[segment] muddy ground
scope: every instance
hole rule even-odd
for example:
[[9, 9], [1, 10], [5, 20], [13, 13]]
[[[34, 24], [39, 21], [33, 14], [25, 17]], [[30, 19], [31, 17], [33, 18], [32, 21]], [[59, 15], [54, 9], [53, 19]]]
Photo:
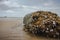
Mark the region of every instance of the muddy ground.
[[28, 32], [23, 31], [23, 22], [22, 18], [0, 18], [0, 40], [59, 40], [59, 37], [58, 39], [54, 38], [50, 38], [44, 37], [36, 36], [32, 34], [26, 33]]

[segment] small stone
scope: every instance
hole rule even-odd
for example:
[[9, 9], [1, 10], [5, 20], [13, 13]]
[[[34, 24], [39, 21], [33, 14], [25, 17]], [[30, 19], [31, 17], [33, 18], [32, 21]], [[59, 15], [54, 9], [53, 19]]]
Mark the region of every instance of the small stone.
[[49, 28], [46, 29], [49, 30]]
[[44, 17], [47, 18], [47, 16]]
[[57, 35], [53, 35], [54, 39], [56, 36]]
[[56, 35], [59, 35], [58, 31], [57, 33], [56, 31]]
[[44, 31], [47, 33], [49, 33], [49, 31]]
[[53, 29], [50, 29], [50, 32], [53, 32]]

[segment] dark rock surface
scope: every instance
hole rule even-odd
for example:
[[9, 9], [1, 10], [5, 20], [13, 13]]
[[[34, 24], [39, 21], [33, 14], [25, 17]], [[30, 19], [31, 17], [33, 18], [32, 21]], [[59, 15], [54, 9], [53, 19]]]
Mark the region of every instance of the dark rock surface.
[[31, 33], [38, 35], [40, 35], [48, 37], [52, 37], [56, 38], [60, 37], [60, 17], [55, 13], [54, 13], [47, 11], [36, 11], [38, 12], [34, 12], [30, 14], [28, 14], [26, 15], [23, 20], [24, 26], [24, 30]]

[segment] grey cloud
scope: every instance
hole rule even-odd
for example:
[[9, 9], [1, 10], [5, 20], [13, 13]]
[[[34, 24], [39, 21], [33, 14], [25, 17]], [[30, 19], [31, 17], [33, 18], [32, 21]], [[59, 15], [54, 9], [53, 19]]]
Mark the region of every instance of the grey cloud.
[[17, 9], [18, 11], [19, 7], [9, 7], [12, 5], [10, 4], [11, 5], [7, 4], [9, 5], [4, 4], [4, 1], [5, 1], [9, 2], [7, 0], [0, 0], [0, 11], [12, 10], [13, 10]]
[[[60, 12], [60, 8], [58, 3], [54, 2], [54, 1], [51, 2], [51, 1], [44, 0], [42, 1], [42, 0], [19, 0], [16, 2], [16, 0], [8, 0], [9, 1], [11, 2], [11, 4], [6, 5], [6, 4], [3, 4], [4, 1], [7, 1], [7, 0], [0, 0], [0, 13], [3, 13], [5, 15], [5, 14], [7, 15], [7, 14], [10, 14], [10, 12], [9, 13], [5, 12], [9, 10], [16, 12], [14, 14], [18, 15], [17, 14], [20, 16], [27, 14], [27, 13], [33, 12], [33, 11], [37, 11], [38, 9], [37, 8], [42, 9], [42, 10], [50, 10], [50, 11], [56, 11], [56, 12]], [[48, 5], [48, 6], [43, 6], [44, 3], [52, 3], [53, 2], [52, 6], [51, 5]], [[15, 6], [15, 4], [12, 4], [12, 2], [15, 3], [15, 2], [18, 3], [19, 6], [18, 6], [17, 5]], [[34, 6], [37, 6], [34, 8]], [[20, 13], [23, 13], [23, 14], [20, 14]], [[12, 15], [13, 13], [11, 15], [14, 16]], [[1, 12], [1, 11], [3, 11]], [[11, 5], [12, 4], [12, 5]], [[56, 4], [56, 5], [55, 4]], [[57, 5], [58, 4], [58, 5]], [[57, 5], [57, 6], [56, 5]], [[6, 13], [7, 13], [7, 14]]]
[[0, 2], [5, 1], [9, 1], [7, 0], [0, 0]]
[[9, 9], [10, 8], [6, 5], [2, 3], [5, 1], [8, 1], [6, 0], [0, 0], [0, 11], [4, 11]]
[[7, 10], [9, 9], [9, 7], [3, 4], [0, 4], [0, 10], [4, 10], [2, 11]]
[[0, 1], [4, 1], [5, 0], [0, 0]]

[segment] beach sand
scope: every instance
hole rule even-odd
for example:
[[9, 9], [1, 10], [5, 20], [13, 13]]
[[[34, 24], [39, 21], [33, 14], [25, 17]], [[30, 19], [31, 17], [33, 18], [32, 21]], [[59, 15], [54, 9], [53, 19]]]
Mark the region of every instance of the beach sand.
[[21, 18], [0, 18], [0, 40], [58, 40], [60, 39], [55, 39], [42, 37], [38, 37], [34, 35], [31, 35], [24, 31], [23, 30], [23, 19]]

